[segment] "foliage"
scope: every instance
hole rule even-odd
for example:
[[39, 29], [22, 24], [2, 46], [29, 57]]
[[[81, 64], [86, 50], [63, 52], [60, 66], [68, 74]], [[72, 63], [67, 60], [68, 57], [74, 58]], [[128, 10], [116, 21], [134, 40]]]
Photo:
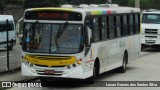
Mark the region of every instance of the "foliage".
[[119, 4], [121, 6], [128, 6], [128, 2], [131, 0], [112, 0], [112, 3]]
[[107, 2], [104, 0], [73, 0], [69, 3], [76, 5], [83, 4], [102, 4]]
[[[0, 7], [3, 7], [7, 5], [8, 4], [13, 4], [22, 5], [26, 8], [37, 7], [45, 7], [48, 6], [46, 7], [50, 6], [48, 7], [52, 6], [51, 7], [55, 6], [55, 7], [59, 6], [63, 4], [72, 4], [76, 5], [83, 4], [99, 4], [106, 3], [107, 0], [0, 0]], [[141, 9], [147, 9], [151, 8], [160, 9], [160, 0], [140, 0], [140, 5]], [[135, 0], [112, 0], [112, 3], [119, 4], [121, 6], [128, 6], [133, 7], [135, 6], [134, 3]]]
[[5, 6], [6, 2], [6, 0], [0, 0], [0, 8]]

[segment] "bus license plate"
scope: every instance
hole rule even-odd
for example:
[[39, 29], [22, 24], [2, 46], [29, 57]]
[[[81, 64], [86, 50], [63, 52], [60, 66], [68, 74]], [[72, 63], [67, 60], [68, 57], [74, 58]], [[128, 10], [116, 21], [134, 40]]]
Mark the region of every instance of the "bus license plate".
[[45, 69], [44, 74], [54, 74], [56, 72], [53, 70], [46, 70]]

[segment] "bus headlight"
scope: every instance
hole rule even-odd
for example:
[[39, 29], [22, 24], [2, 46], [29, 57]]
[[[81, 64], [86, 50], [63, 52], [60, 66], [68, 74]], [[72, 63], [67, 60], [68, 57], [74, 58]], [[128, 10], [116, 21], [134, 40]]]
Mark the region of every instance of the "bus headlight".
[[80, 58], [77, 62], [77, 64], [82, 64], [82, 59]]
[[22, 62], [25, 62], [27, 60], [23, 58], [22, 57]]

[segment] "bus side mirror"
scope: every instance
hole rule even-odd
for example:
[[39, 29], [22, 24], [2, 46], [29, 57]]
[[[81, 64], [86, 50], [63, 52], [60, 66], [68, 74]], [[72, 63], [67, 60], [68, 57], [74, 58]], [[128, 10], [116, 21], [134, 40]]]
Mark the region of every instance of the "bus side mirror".
[[85, 32], [86, 36], [85, 34], [86, 38], [86, 40], [84, 41], [86, 41], [85, 44], [86, 42], [86, 46], [90, 46], [92, 37], [92, 32], [90, 28], [88, 27], [85, 28], [86, 34]]

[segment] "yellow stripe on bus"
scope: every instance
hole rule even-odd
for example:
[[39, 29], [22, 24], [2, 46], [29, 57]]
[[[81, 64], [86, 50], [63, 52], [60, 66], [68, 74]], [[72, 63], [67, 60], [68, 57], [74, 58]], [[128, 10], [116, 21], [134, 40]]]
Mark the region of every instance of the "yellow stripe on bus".
[[40, 65], [49, 66], [47, 67], [60, 66], [64, 66], [72, 64], [76, 62], [76, 57], [68, 57], [70, 58], [66, 57], [57, 57], [59, 58], [55, 57], [55, 60], [53, 55], [51, 59], [51, 56], [43, 56], [43, 58], [36, 58], [40, 56], [26, 55], [25, 58], [26, 60], [33, 64]]

